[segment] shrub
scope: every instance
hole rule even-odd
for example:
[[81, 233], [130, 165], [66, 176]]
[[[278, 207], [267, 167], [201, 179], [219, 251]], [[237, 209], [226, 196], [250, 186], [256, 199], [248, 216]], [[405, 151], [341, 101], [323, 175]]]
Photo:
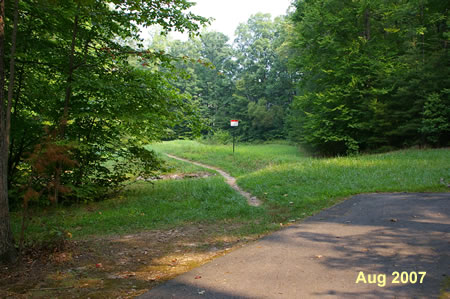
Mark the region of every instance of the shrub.
[[218, 129], [211, 135], [206, 136], [203, 140], [203, 142], [210, 144], [229, 144], [231, 141], [232, 143], [232, 138], [233, 138], [229, 131]]

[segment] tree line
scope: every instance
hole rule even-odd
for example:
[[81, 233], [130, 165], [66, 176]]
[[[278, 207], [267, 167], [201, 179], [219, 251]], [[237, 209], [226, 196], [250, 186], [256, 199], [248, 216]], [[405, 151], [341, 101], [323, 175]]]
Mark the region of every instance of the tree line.
[[449, 5], [444, 1], [335, 1], [330, 0], [293, 2], [294, 12], [274, 19], [268, 14], [256, 14], [236, 29], [236, 38], [232, 43], [223, 33], [209, 32], [196, 39], [185, 42], [160, 40], [155, 43], [174, 53], [185, 53], [211, 64], [212, 68], [196, 64], [184, 65], [189, 77], [174, 84], [192, 97], [200, 108], [201, 114], [212, 134], [222, 136], [223, 130], [229, 131], [229, 119], [242, 120], [238, 132], [242, 141], [289, 139], [319, 154], [331, 155], [373, 151], [383, 151], [412, 146], [447, 146], [450, 139], [449, 59], [448, 45], [449, 37]]
[[450, 142], [450, 125], [449, 26], [449, 5], [448, 1], [430, 0], [370, 1], [305, 0], [295, 2], [296, 9], [291, 17], [292, 23], [291, 47], [294, 55], [290, 60], [295, 70], [300, 73], [301, 79], [298, 83], [300, 93], [293, 103], [292, 126], [292, 138], [316, 150], [328, 154], [341, 154], [372, 150], [387, 150], [418, 145], [445, 146]]
[[[204, 32], [198, 38], [194, 38], [187, 41], [171, 40], [164, 37], [153, 38], [150, 47], [163, 49], [175, 56], [182, 55], [187, 55], [194, 60], [178, 61], [175, 68], [184, 70], [186, 76], [182, 79], [172, 83], [184, 93], [189, 95], [191, 100], [198, 106], [203, 122], [202, 132], [204, 136], [221, 136], [225, 133], [229, 133], [230, 119], [238, 119], [240, 122], [237, 133], [242, 141], [284, 139], [288, 137], [287, 123], [290, 107], [296, 93], [296, 84], [297, 73], [289, 71], [288, 62], [288, 23], [286, 17], [278, 17], [273, 19], [270, 14], [256, 13], [245, 23], [240, 24], [236, 30], [236, 39], [232, 42], [229, 37], [219, 32]], [[190, 131], [183, 127], [174, 129], [174, 138], [190, 136]]]
[[[435, 0], [391, 1], [344, 1], [322, 0], [316, 1], [300, 0], [293, 3], [295, 9], [288, 15], [272, 19], [269, 14], [256, 14], [236, 29], [236, 39], [232, 42], [222, 33], [208, 32], [195, 39], [184, 42], [155, 40], [152, 46], [160, 46], [175, 54], [186, 53], [209, 64], [213, 67], [193, 63], [176, 66], [186, 70], [188, 78], [173, 83], [180, 89], [190, 95], [197, 104], [210, 131], [203, 133], [223, 136], [223, 130], [230, 132], [229, 119], [241, 119], [238, 133], [242, 141], [289, 139], [319, 154], [330, 155], [375, 151], [383, 151], [412, 146], [447, 146], [450, 139], [449, 54], [448, 50], [449, 34], [448, 2]], [[183, 136], [187, 130], [180, 130], [176, 136]]]

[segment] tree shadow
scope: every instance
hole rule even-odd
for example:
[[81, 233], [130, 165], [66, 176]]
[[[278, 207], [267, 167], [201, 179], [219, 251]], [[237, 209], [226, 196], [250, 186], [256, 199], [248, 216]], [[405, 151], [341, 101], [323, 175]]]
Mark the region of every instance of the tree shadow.
[[[152, 290], [140, 298], [303, 298], [309, 297], [364, 298], [438, 298], [441, 284], [448, 272], [450, 261], [450, 194], [414, 194], [396, 193], [394, 194], [368, 194], [356, 196], [303, 221], [264, 238], [258, 242], [220, 258], [200, 269], [170, 281]], [[393, 283], [393, 271], [412, 273], [427, 272], [422, 283]], [[364, 272], [366, 279], [368, 274], [386, 276], [386, 284], [382, 286], [355, 283], [360, 271]], [[226, 284], [221, 284], [225, 271], [230, 271], [232, 276]], [[204, 273], [204, 279], [194, 279], [195, 273]], [[277, 293], [284, 288], [291, 288], [283, 293]]]
[[[353, 270], [356, 278], [359, 271], [364, 271], [367, 278], [368, 270], [373, 274], [386, 274], [387, 286], [368, 292], [339, 292], [332, 290], [316, 293], [315, 295], [331, 295], [344, 298], [376, 298], [394, 296], [421, 297], [428, 298], [438, 296], [441, 282], [448, 274], [450, 263], [450, 194], [411, 194], [397, 193], [395, 194], [373, 194], [359, 195], [309, 218], [300, 224], [289, 228], [283, 233], [266, 237], [264, 241], [280, 243], [299, 248], [312, 245], [321, 248], [326, 248], [325, 253], [316, 262], [330, 270]], [[392, 284], [394, 271], [403, 272], [427, 272], [423, 284], [402, 283]]]

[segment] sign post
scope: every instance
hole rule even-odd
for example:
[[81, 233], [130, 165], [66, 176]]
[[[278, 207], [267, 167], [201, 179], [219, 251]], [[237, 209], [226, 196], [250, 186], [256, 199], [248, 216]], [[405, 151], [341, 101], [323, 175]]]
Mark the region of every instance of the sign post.
[[[237, 120], [230, 120], [230, 126], [233, 127], [238, 127], [238, 125], [239, 121]], [[236, 130], [232, 130], [233, 140], [233, 154], [234, 156], [235, 148], [235, 133], [234, 131]]]

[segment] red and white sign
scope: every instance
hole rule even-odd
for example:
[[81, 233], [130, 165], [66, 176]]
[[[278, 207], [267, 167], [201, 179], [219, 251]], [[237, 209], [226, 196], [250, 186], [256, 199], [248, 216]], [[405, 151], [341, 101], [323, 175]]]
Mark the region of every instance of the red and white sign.
[[233, 127], [237, 127], [239, 122], [238, 120], [230, 120], [230, 126]]

